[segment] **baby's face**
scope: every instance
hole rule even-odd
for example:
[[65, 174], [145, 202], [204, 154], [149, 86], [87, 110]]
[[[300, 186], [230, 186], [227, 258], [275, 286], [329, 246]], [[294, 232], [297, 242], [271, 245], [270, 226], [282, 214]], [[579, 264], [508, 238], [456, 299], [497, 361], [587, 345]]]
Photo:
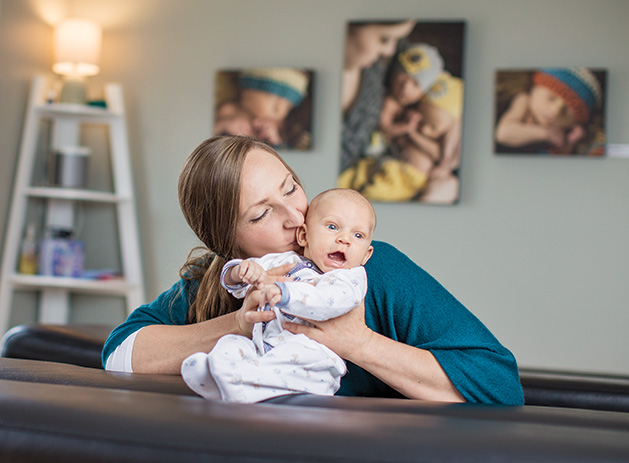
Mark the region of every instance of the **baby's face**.
[[269, 92], [249, 89], [242, 89], [240, 97], [240, 102], [244, 110], [248, 112], [253, 118], [260, 118], [269, 119], [281, 123], [287, 116], [290, 111], [293, 107], [293, 103], [289, 100]]
[[364, 264], [369, 258], [373, 250], [371, 243], [375, 219], [371, 207], [350, 198], [333, 197], [329, 199], [324, 199], [315, 206], [309, 209], [306, 220], [305, 231], [298, 233], [301, 245], [305, 246], [304, 255], [311, 260], [324, 272], [341, 268], [353, 268]]
[[530, 98], [530, 111], [534, 120], [540, 125], [546, 127], [555, 127], [565, 129], [572, 128], [576, 123], [576, 116], [572, 108], [568, 106], [563, 98], [545, 86], [536, 85], [532, 88]]
[[399, 72], [393, 78], [391, 84], [391, 94], [395, 100], [396, 100], [403, 106], [405, 106], [416, 103], [421, 99], [424, 94], [423, 90], [413, 77], [403, 72]]

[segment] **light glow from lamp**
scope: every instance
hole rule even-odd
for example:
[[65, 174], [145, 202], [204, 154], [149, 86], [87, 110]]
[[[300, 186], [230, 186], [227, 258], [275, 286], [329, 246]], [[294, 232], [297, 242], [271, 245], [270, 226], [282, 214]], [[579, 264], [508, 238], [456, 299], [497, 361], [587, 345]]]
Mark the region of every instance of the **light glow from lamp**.
[[69, 18], [62, 21], [55, 27], [54, 38], [55, 61], [52, 68], [55, 73], [69, 77], [78, 78], [96, 75], [100, 72], [99, 62], [102, 32], [100, 24], [93, 20], [81, 18]]
[[99, 64], [102, 30], [100, 24], [94, 20], [81, 18], [68, 18], [58, 23], [54, 31], [54, 45], [55, 59], [52, 69], [56, 73], [64, 76], [64, 81], [59, 98], [60, 103], [68, 103], [85, 104], [87, 99], [84, 78], [98, 74], [100, 70]]

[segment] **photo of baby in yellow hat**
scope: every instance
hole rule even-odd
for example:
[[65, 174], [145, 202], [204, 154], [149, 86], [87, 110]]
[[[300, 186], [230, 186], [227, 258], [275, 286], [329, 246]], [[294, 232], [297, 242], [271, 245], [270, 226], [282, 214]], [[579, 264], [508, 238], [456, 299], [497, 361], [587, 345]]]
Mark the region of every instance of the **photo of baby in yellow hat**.
[[446, 205], [454, 205], [459, 199], [459, 174], [464, 96], [463, 61], [464, 22], [421, 22], [408, 20], [387, 22], [352, 23], [348, 26], [342, 100], [343, 118], [341, 169], [337, 184], [342, 187], [357, 189], [372, 201], [387, 202], [413, 202]]

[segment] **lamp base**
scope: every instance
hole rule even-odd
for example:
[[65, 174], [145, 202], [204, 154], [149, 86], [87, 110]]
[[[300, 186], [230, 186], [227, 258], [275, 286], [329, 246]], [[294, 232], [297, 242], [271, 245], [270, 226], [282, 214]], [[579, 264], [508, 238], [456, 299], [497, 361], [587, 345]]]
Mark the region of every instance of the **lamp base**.
[[86, 104], [87, 100], [86, 92], [86, 88], [84, 80], [80, 78], [66, 77], [64, 79], [60, 94], [59, 101], [63, 103]]

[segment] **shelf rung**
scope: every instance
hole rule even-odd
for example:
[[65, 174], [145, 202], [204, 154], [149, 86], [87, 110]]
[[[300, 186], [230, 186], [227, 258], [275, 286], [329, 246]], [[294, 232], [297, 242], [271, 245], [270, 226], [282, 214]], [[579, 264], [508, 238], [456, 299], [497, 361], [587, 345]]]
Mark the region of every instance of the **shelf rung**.
[[87, 105], [63, 103], [49, 103], [35, 106], [35, 110], [41, 115], [46, 116], [57, 117], [67, 115], [75, 118], [78, 117], [84, 118], [89, 120], [93, 118], [98, 119], [114, 119], [121, 116], [106, 109]]
[[122, 278], [115, 278], [104, 280], [97, 280], [66, 277], [60, 277], [36, 275], [29, 275], [15, 274], [10, 279], [11, 284], [17, 289], [43, 290], [47, 288], [51, 288], [66, 289], [71, 292], [83, 293], [104, 294], [125, 295], [138, 286], [128, 282]]
[[130, 199], [113, 193], [89, 190], [57, 187], [30, 187], [25, 189], [25, 194], [32, 197], [56, 199], [79, 200], [84, 201], [107, 202], [113, 203], [126, 201]]

